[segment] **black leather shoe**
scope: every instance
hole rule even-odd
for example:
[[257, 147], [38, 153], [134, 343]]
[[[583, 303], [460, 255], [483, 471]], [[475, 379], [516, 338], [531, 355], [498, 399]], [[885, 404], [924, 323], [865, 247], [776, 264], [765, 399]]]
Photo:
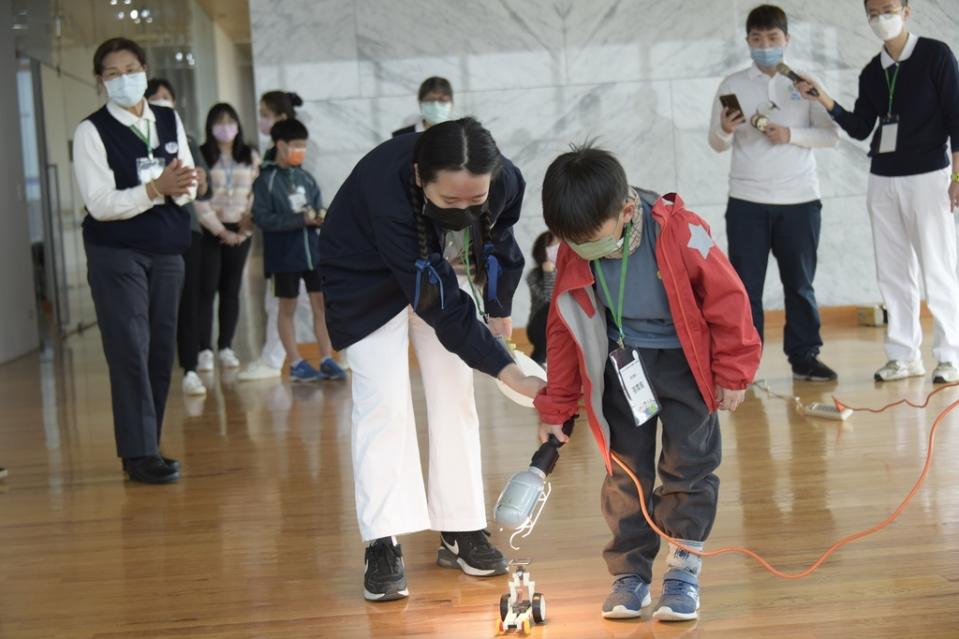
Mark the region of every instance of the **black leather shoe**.
[[153, 456], [133, 458], [127, 458], [123, 460], [123, 466], [130, 480], [150, 484], [164, 484], [176, 482], [180, 477], [179, 472], [173, 469], [165, 463], [159, 455]]
[[164, 463], [176, 472], [180, 472], [181, 468], [180, 463], [178, 460], [166, 457], [160, 454], [160, 456]]

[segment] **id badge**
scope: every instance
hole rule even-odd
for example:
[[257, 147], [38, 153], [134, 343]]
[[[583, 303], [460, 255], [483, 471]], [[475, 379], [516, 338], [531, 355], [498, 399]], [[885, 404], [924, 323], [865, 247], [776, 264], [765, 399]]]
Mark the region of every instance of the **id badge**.
[[301, 213], [307, 208], [307, 198], [304, 186], [297, 186], [295, 191], [288, 195], [290, 207], [294, 213]]
[[619, 382], [632, 412], [636, 427], [641, 426], [657, 415], [661, 408], [649, 383], [645, 369], [637, 351], [630, 348], [620, 348], [610, 353], [610, 358], [615, 368]]
[[895, 152], [897, 144], [899, 120], [898, 115], [889, 115], [881, 119], [880, 126], [880, 139], [878, 149], [879, 154]]
[[165, 167], [165, 159], [161, 157], [154, 158], [144, 157], [137, 159], [137, 174], [141, 184], [145, 184], [160, 177]]

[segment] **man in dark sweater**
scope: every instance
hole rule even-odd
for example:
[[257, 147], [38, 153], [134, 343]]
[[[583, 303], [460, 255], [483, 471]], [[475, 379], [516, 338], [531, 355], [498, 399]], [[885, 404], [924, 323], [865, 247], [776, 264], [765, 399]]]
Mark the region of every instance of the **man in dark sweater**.
[[957, 232], [953, 212], [959, 205], [959, 64], [946, 43], [910, 34], [907, 27], [911, 11], [907, 0], [865, 0], [865, 9], [873, 32], [884, 42], [883, 50], [867, 64], [859, 76], [859, 94], [852, 112], [846, 110], [815, 83], [800, 81], [796, 85], [807, 99], [819, 101], [850, 136], [863, 140], [873, 134], [870, 149], [871, 164], [867, 200], [873, 234], [879, 287], [890, 319], [885, 344], [889, 362], [875, 373], [876, 381], [890, 381], [926, 374], [921, 355], [920, 276], [935, 323], [933, 353], [938, 363], [932, 377], [935, 383], [959, 382], [959, 277], [957, 273]]

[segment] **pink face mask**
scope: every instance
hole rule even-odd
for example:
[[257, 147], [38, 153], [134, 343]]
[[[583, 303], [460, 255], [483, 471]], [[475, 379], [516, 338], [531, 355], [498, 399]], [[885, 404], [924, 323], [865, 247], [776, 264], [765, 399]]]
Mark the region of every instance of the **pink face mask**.
[[264, 135], [269, 137], [273, 124], [275, 123], [273, 119], [269, 117], [259, 117], [259, 131]]
[[235, 139], [238, 133], [238, 125], [234, 122], [216, 123], [212, 129], [213, 135], [220, 143], [230, 143]]

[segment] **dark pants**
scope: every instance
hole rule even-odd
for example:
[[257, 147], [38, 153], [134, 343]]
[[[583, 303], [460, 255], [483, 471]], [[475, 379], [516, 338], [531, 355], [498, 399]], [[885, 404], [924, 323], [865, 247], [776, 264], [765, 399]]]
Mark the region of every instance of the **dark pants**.
[[117, 454], [124, 459], [158, 454], [164, 412], [174, 359], [177, 313], [184, 273], [183, 258], [179, 255], [151, 255], [128, 249], [104, 247], [86, 243], [88, 278], [109, 370]]
[[[641, 482], [649, 511], [657, 525], [670, 535], [683, 540], [704, 541], [708, 536], [715, 520], [720, 479], [713, 473], [721, 461], [721, 438], [717, 414], [709, 412], [681, 349], [639, 349], [650, 383], [662, 407], [661, 414], [639, 427], [636, 426], [612, 363], [607, 361], [603, 410], [611, 430], [611, 448], [635, 473]], [[647, 524], [642, 514], [638, 494], [632, 481], [614, 462], [612, 475], [605, 478], [602, 488], [602, 510], [613, 537], [603, 552], [609, 571], [612, 575], [637, 574], [649, 584], [652, 577], [652, 565], [660, 546], [660, 538]], [[657, 471], [656, 450], [657, 423], [662, 425], [662, 450], [657, 463], [661, 485], [653, 491]]]
[[761, 338], [765, 338], [762, 299], [768, 261], [770, 250], [777, 260], [784, 292], [785, 319], [784, 352], [792, 363], [811, 355], [818, 355], [822, 342], [820, 334], [820, 319], [813, 286], [817, 263], [817, 254], [821, 223], [821, 201], [815, 201], [792, 205], [765, 205], [729, 198], [726, 214], [729, 259], [743, 281], [750, 300], [753, 322]]
[[199, 307], [201, 264], [203, 241], [202, 234], [194, 231], [191, 235], [191, 246], [184, 255], [184, 282], [179, 309], [177, 331], [177, 343], [179, 363], [182, 369], [186, 372], [196, 371], [198, 355], [200, 348], [199, 321]]
[[[203, 237], [202, 262], [200, 284], [200, 310], [199, 315], [200, 337], [200, 350], [212, 350], [213, 313], [215, 298], [219, 295], [218, 319], [219, 323], [218, 350], [231, 348], [239, 316], [239, 293], [242, 283], [243, 270], [250, 250], [251, 243], [248, 239], [238, 246], [227, 246], [209, 232], [204, 230]], [[229, 230], [236, 232], [240, 227], [235, 224], [225, 224]]]
[[544, 305], [531, 315], [527, 325], [527, 335], [529, 340], [533, 347], [531, 358], [536, 362], [541, 365], [546, 361], [547, 348], [546, 341], [549, 305]]

